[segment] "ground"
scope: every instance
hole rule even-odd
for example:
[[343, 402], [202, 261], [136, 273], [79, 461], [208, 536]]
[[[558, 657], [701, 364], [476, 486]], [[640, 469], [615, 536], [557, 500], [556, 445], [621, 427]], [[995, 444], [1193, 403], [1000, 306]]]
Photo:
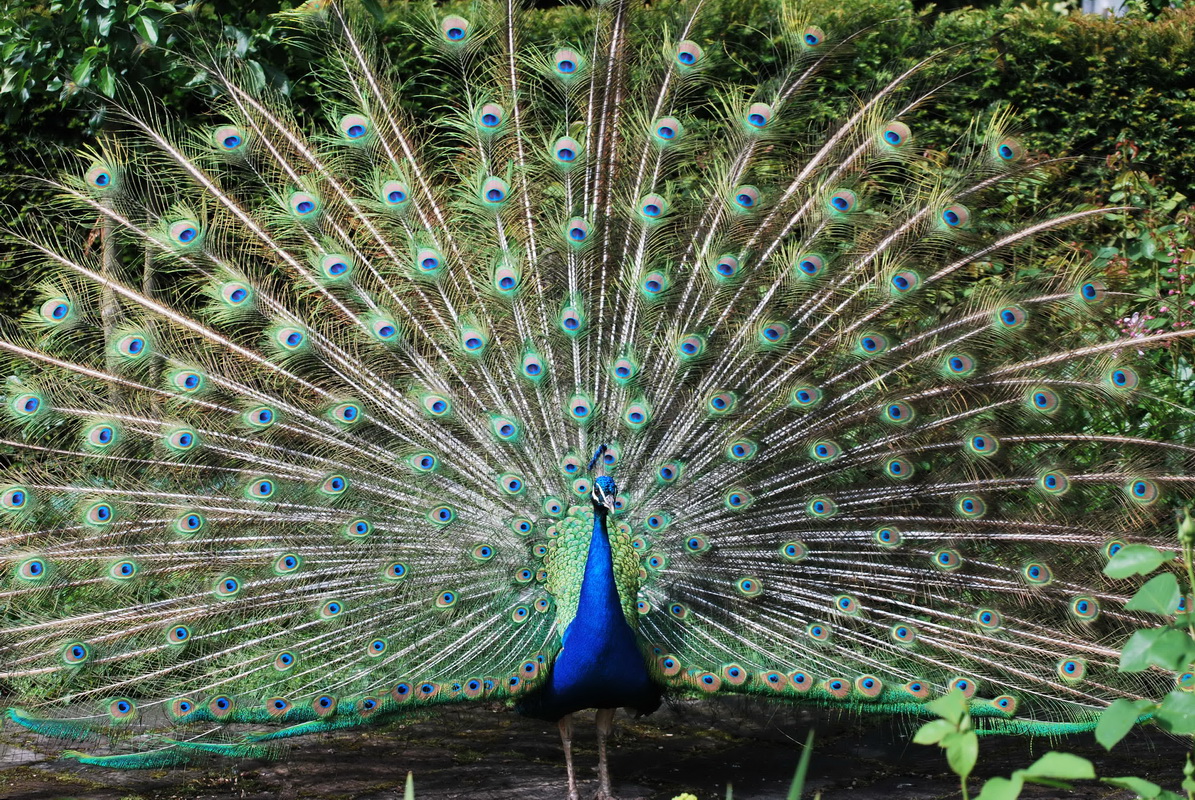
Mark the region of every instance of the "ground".
[[[450, 709], [416, 722], [299, 740], [282, 761], [210, 762], [187, 769], [132, 771], [98, 769], [48, 757], [62, 744], [40, 739], [9, 724], [0, 734], [0, 800], [263, 800], [267, 798], [328, 798], [338, 800], [400, 800], [407, 770], [414, 772], [417, 800], [564, 800], [565, 775], [556, 727], [497, 708]], [[698, 703], [681, 702], [637, 722], [621, 717], [610, 765], [619, 797], [664, 800], [688, 791], [701, 800], [721, 800], [732, 782], [735, 800], [784, 799], [807, 730], [815, 728], [817, 739], [805, 798], [820, 790], [823, 800], [926, 800], [959, 796], [957, 784], [938, 749], [909, 744], [911, 725], [900, 721], [776, 707], [728, 698]], [[979, 776], [1006, 775], [1053, 748], [1091, 757], [1101, 776], [1140, 775], [1177, 790], [1187, 743], [1154, 731], [1134, 734], [1109, 756], [1087, 734], [1054, 741], [988, 737], [981, 741]], [[591, 714], [578, 721], [575, 751], [583, 798], [594, 791], [595, 744]], [[1132, 798], [1132, 794], [1087, 781], [1071, 791], [1028, 787], [1025, 798]]]

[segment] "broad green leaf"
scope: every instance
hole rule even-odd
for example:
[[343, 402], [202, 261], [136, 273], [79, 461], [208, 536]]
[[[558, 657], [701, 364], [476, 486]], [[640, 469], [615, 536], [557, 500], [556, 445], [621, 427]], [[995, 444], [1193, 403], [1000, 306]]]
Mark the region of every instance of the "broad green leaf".
[[961, 690], [953, 689], [949, 693], [926, 704], [926, 708], [940, 717], [952, 723], [957, 727], [961, 722], [968, 710], [968, 704], [967, 699]]
[[1177, 609], [1181, 598], [1181, 594], [1176, 575], [1171, 572], [1164, 572], [1153, 577], [1140, 588], [1125, 606], [1125, 610], [1140, 611], [1164, 615], [1172, 615]]
[[1147, 574], [1158, 568], [1161, 564], [1174, 559], [1176, 554], [1171, 551], [1161, 551], [1147, 545], [1131, 544], [1120, 549], [1109, 561], [1103, 570], [1106, 575], [1113, 578], [1125, 578], [1140, 574]]
[[1176, 689], [1167, 694], [1155, 716], [1157, 723], [1163, 730], [1180, 735], [1190, 735], [1195, 734], [1195, 694], [1181, 690]]
[[92, 66], [92, 60], [90, 56], [86, 56], [78, 62], [72, 70], [71, 75], [72, 81], [79, 86], [86, 86], [90, 78]]
[[1063, 780], [1073, 780], [1092, 779], [1096, 777], [1093, 765], [1089, 760], [1072, 754], [1052, 751], [1045, 754], [1024, 771], [1025, 777], [1039, 777]]
[[976, 796], [975, 800], [1017, 800], [1023, 788], [1023, 779], [1015, 773], [1011, 778], [994, 777], [985, 782], [980, 793]]
[[1153, 705], [1150, 701], [1146, 700], [1133, 701], [1123, 698], [1115, 701], [1101, 713], [1099, 721], [1095, 730], [1095, 738], [1105, 749], [1109, 750], [1124, 738], [1136, 723], [1142, 712]]
[[913, 739], [914, 743], [926, 745], [932, 745], [937, 744], [948, 734], [955, 732], [956, 727], [948, 721], [943, 719], [938, 719], [926, 723], [921, 726], [915, 734]]
[[135, 30], [145, 41], [152, 45], [156, 45], [158, 41], [159, 31], [158, 24], [155, 20], [144, 14], [139, 14], [133, 21], [133, 25]]
[[1131, 777], [1102, 778], [1101, 781], [1113, 786], [1130, 790], [1134, 792], [1146, 800], [1152, 800], [1157, 797], [1161, 791], [1161, 787], [1145, 779], [1129, 776]]
[[978, 738], [976, 732], [968, 731], [953, 733], [943, 738], [941, 745], [946, 749], [946, 755], [948, 763], [952, 770], [964, 780], [969, 776], [977, 761], [978, 755]]
[[110, 97], [114, 96], [116, 84], [116, 77], [113, 71], [108, 66], [104, 66], [99, 72], [97, 76], [97, 89], [105, 96]]
[[1120, 672], [1138, 672], [1155, 665], [1167, 670], [1176, 671], [1185, 667], [1195, 656], [1195, 643], [1185, 631], [1162, 628], [1135, 631], [1122, 650], [1119, 668]]

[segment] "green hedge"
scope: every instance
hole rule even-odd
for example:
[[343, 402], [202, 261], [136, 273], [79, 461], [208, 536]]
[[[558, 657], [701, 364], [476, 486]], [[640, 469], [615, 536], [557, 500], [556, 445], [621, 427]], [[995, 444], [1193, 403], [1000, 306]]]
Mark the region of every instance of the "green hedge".
[[[1195, 9], [1164, 12], [1158, 19], [1060, 15], [1046, 6], [1003, 5], [935, 13], [932, 7], [917, 12], [908, 0], [804, 0], [794, 8], [835, 38], [862, 31], [848, 56], [835, 62], [828, 73], [821, 107], [808, 109], [812, 121], [830, 120], [850, 98], [863, 95], [918, 57], [940, 54], [923, 78], [927, 86], [942, 83], [941, 100], [920, 111], [911, 122], [920, 141], [948, 144], [964, 134], [971, 116], [1009, 106], [1018, 112], [1025, 143], [1033, 153], [1078, 157], [1077, 161], [1013, 192], [1007, 208], [1050, 202], [1133, 202], [1147, 207], [1143, 215], [1111, 217], [1081, 234], [1090, 249], [1109, 264], [1109, 279], [1149, 301], [1151, 294], [1168, 291], [1154, 265], [1191, 258], [1192, 235], [1187, 195], [1195, 177]], [[63, 100], [55, 75], [82, 76], [92, 91], [107, 92], [115, 75], [147, 89], [185, 117], [203, 112], [204, 100], [191, 69], [176, 54], [188, 38], [229, 37], [262, 78], [284, 87], [301, 105], [314, 102], [304, 76], [309, 55], [286, 48], [260, 4], [225, 0], [196, 19], [166, 13], [171, 6], [139, 0], [83, 0], [75, 17], [47, 16], [62, 0], [10, 6], [0, 21], [0, 67], [6, 69], [0, 104], [6, 123], [0, 124], [0, 202], [10, 207], [9, 223], [37, 203], [18, 176], [55, 169], [63, 150], [76, 148], [103, 119], [85, 92]], [[718, 72], [746, 85], [756, 81], [746, 64], [765, 70], [779, 61], [776, 0], [709, 0], [696, 39], [717, 50]], [[382, 19], [381, 34], [403, 73], [425, 77], [423, 48], [399, 32], [421, 15], [436, 13], [429, 4], [394, 3], [368, 7]], [[527, 22], [533, 36], [578, 38], [583, 24], [573, 9], [530, 10]], [[675, 20], [674, 8], [660, 3], [647, 10], [647, 25]], [[21, 297], [0, 297], [0, 311], [11, 311]], [[145, 33], [151, 33], [160, 47], [147, 47]], [[42, 39], [53, 46], [32, 47]]]

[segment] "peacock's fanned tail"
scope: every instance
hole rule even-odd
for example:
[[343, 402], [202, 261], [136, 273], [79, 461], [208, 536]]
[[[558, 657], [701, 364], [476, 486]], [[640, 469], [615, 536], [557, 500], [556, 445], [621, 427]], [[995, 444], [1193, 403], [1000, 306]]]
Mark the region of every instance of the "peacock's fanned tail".
[[[1100, 574], [1107, 557], [1125, 542], [1166, 543], [1168, 502], [1195, 494], [1195, 451], [1188, 426], [1148, 431], [1128, 419], [1132, 406], [1164, 407], [1140, 387], [1137, 351], [1163, 341], [1190, 343], [1194, 328], [1127, 341], [1101, 321], [1107, 292], [1079, 258], [1000, 281], [985, 266], [1031, 264], [1035, 240], [1107, 211], [1087, 209], [1017, 220], [987, 211], [1008, 184], [1036, 173], [1003, 114], [988, 115], [949, 154], [927, 148], [902, 119], [936, 98], [920, 88], [924, 60], [877, 89], [824, 132], [810, 132], [809, 109], [821, 101], [817, 72], [841, 45], [787, 13], [779, 25], [785, 64], [750, 87], [723, 85], [716, 42], [693, 42], [701, 3], [676, 7], [671, 25], [646, 31], [634, 2], [564, 12], [573, 40], [529, 42], [515, 2], [491, 2], [411, 31], [438, 55], [439, 113], [414, 117], [370, 38], [337, 3], [311, 3], [285, 16], [325, 57], [326, 124], [306, 119], [224, 61], [209, 64], [221, 123], [187, 130], [135, 92], [76, 173], [47, 183], [57, 211], [44, 226], [14, 232], [42, 299], [3, 339], [5, 444], [16, 453], [0, 487], [0, 697], [12, 720], [45, 734], [86, 739], [104, 733], [130, 745], [88, 763], [155, 767], [209, 753], [260, 755], [280, 738], [401, 716], [429, 704], [514, 698], [543, 681], [559, 648], [558, 602], [576, 614], [576, 560], [551, 543], [580, 527], [592, 486], [586, 463], [598, 444], [621, 489], [616, 551], [634, 546], [642, 566], [618, 571], [655, 677], [675, 693], [750, 692], [781, 700], [916, 714], [926, 700], [959, 686], [988, 729], [1033, 732], [1080, 727], [1113, 698], [1147, 695], [1173, 675], [1116, 673], [1118, 647], [1142, 619], [1122, 608], [1136, 586]], [[137, 735], [167, 719], [182, 727], [166, 740]], [[222, 733], [231, 722], [261, 725], [253, 735]]]

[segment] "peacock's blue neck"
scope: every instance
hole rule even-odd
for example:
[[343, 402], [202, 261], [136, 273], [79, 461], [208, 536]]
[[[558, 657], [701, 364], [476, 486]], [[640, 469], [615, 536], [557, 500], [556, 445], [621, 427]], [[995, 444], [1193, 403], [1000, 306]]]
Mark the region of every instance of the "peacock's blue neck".
[[543, 690], [523, 704], [524, 712], [534, 716], [554, 719], [581, 709], [631, 707], [648, 714], [659, 706], [659, 689], [652, 683], [634, 631], [624, 616], [616, 583], [605, 508], [597, 506], [581, 587], [576, 615], [562, 635], [562, 649], [555, 661]]

